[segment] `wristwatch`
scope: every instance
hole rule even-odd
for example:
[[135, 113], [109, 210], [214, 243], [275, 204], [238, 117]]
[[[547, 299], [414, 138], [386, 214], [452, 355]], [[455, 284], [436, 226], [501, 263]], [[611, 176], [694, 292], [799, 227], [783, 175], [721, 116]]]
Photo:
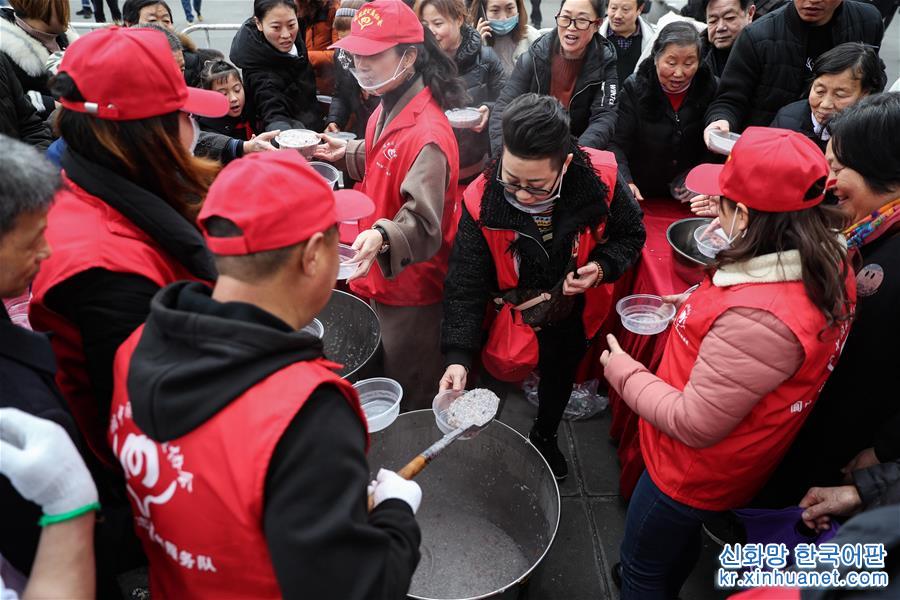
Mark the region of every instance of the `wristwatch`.
[[378, 225], [373, 225], [372, 229], [376, 231], [381, 235], [382, 239], [382, 245], [379, 250], [378, 254], [383, 254], [388, 251], [390, 247], [390, 243], [388, 235], [386, 231], [382, 226]]

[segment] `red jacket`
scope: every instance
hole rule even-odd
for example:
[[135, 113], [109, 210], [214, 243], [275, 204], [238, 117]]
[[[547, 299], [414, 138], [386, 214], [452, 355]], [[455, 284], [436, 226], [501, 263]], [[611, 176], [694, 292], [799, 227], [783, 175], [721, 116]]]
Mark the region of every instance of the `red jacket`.
[[264, 492], [266, 475], [273, 452], [283, 433], [315, 389], [326, 382], [341, 391], [366, 428], [366, 423], [354, 388], [328, 368], [335, 365], [323, 359], [299, 362], [273, 373], [240, 395], [218, 414], [182, 437], [163, 443], [148, 438], [133, 421], [126, 383], [131, 359], [143, 331], [143, 325], [125, 341], [115, 357], [115, 385], [108, 435], [109, 443], [124, 471], [137, 532], [149, 560], [151, 593], [158, 598], [282, 598], [263, 531]]
[[109, 466], [114, 463], [104, 440], [104, 432], [107, 415], [99, 415], [86, 368], [80, 332], [70, 322], [47, 307], [46, 296], [56, 286], [87, 269], [100, 268], [113, 272], [138, 274], [162, 287], [177, 280], [196, 279], [183, 265], [169, 256], [154, 240], [115, 209], [65, 178], [67, 188], [58, 193], [49, 214], [46, 236], [53, 250], [52, 256], [42, 263], [40, 271], [33, 285], [33, 299], [29, 315], [35, 330], [53, 332], [51, 343], [58, 362], [56, 381], [92, 451]]
[[[803, 347], [805, 359], [795, 374], [772, 392], [763, 397], [727, 437], [712, 446], [701, 448], [690, 447], [669, 436], [642, 418], [639, 425], [642, 453], [650, 476], [661, 490], [675, 500], [702, 510], [725, 510], [739, 507], [750, 501], [777, 465], [805, 420], [838, 359], [849, 330], [849, 322], [827, 328], [824, 315], [807, 297], [802, 281], [714, 286], [708, 278], [688, 299], [676, 315], [657, 376], [675, 388], [683, 389], [689, 379], [703, 339], [717, 318], [730, 308], [747, 307], [770, 312], [787, 325]], [[849, 276], [845, 285], [855, 302], [855, 285]]]
[[455, 137], [444, 114], [426, 87], [412, 99], [384, 129], [375, 141], [375, 128], [383, 109], [382, 105], [378, 106], [368, 121], [365, 143], [366, 172], [360, 189], [375, 201], [375, 210], [373, 214], [359, 221], [359, 230], [369, 229], [379, 218], [393, 219], [405, 202], [400, 190], [407, 172], [425, 145], [436, 144], [448, 161], [449, 174], [441, 222], [442, 243], [437, 253], [427, 261], [408, 266], [395, 278], [388, 282], [379, 268], [372, 268], [367, 276], [351, 283], [351, 289], [360, 296], [393, 306], [425, 306], [441, 302], [451, 246], [459, 215], [456, 196], [458, 173], [458, 151]]
[[[514, 231], [480, 227], [491, 253], [497, 274], [498, 290], [510, 290], [518, 285], [518, 263], [515, 256], [508, 250], [519, 234]], [[612, 285], [602, 285], [585, 292], [585, 309], [582, 316], [586, 336], [589, 340], [598, 332], [610, 308], [612, 297]], [[611, 202], [615, 187], [617, 174], [617, 163], [614, 155], [610, 152], [585, 147], [581, 149], [588, 154], [595, 171], [609, 190], [604, 200], [608, 207]], [[597, 230], [584, 230], [576, 239], [577, 249], [577, 267], [587, 264], [591, 252], [604, 235], [604, 223]], [[463, 200], [469, 213], [477, 223], [480, 218], [482, 200], [485, 188], [485, 175], [481, 175], [469, 185], [464, 194]]]

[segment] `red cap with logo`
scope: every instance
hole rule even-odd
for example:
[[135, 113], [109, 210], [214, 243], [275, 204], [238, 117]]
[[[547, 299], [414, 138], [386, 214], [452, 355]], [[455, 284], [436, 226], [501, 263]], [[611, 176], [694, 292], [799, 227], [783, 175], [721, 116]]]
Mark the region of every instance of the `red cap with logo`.
[[[209, 190], [198, 218], [199, 224], [211, 252], [220, 255], [244, 255], [291, 246], [307, 240], [315, 233], [325, 231], [340, 222], [358, 220], [374, 212], [374, 202], [363, 193], [351, 190], [334, 192], [331, 187], [296, 150], [281, 150], [273, 152], [254, 153], [230, 162], [218, 175]], [[230, 220], [242, 230], [242, 235], [234, 237], [212, 237], [206, 229], [206, 222], [211, 216]]]
[[353, 54], [364, 56], [372, 56], [400, 44], [415, 44], [424, 42], [424, 30], [421, 22], [412, 10], [402, 0], [375, 0], [365, 4], [358, 10], [351, 23], [350, 35], [330, 46], [329, 49], [338, 48]]
[[786, 212], [804, 210], [819, 204], [824, 198], [825, 184], [828, 173], [828, 164], [821, 150], [807, 137], [797, 132], [776, 128], [748, 127], [736, 142], [725, 165], [701, 164], [691, 170], [686, 179], [685, 186], [695, 193], [713, 196], [722, 196], [762, 212]]
[[216, 92], [187, 87], [164, 34], [159, 31], [142, 28], [122, 28], [114, 26], [95, 31], [79, 38], [68, 47], [57, 72], [71, 76], [85, 101], [61, 98], [60, 102], [66, 109], [94, 115], [101, 119], [117, 121], [143, 119], [168, 114], [178, 110], [202, 116], [215, 117], [224, 116], [228, 111], [228, 101], [225, 96]]

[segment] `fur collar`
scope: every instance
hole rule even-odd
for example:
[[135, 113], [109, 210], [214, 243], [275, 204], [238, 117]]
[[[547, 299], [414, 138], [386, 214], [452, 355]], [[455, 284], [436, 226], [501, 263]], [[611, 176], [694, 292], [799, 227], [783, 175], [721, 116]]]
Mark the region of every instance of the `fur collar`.
[[31, 77], [40, 77], [45, 71], [45, 64], [50, 55], [49, 51], [38, 41], [30, 36], [19, 27], [5, 19], [0, 19], [0, 50], [7, 54], [12, 61]]
[[718, 287], [727, 287], [735, 285], [750, 283], [769, 283], [799, 281], [802, 277], [801, 257], [798, 250], [790, 250], [782, 252], [763, 255], [738, 263], [725, 265], [718, 269], [713, 276], [713, 284]]

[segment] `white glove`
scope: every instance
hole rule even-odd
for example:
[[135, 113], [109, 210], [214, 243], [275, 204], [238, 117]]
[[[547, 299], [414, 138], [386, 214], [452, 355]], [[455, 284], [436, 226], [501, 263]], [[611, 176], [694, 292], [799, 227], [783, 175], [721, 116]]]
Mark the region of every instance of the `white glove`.
[[400, 499], [407, 503], [415, 514], [421, 503], [422, 494], [420, 486], [413, 481], [406, 480], [393, 471], [381, 468], [378, 473], [376, 479], [373, 483], [374, 489], [374, 506], [376, 507], [382, 502], [389, 499]]
[[89, 472], [77, 450], [65, 430], [57, 423], [36, 417], [14, 408], [0, 409], [0, 473], [8, 477], [15, 489], [25, 498], [41, 506], [45, 515], [52, 516], [63, 515], [98, 503], [98, 492]]

